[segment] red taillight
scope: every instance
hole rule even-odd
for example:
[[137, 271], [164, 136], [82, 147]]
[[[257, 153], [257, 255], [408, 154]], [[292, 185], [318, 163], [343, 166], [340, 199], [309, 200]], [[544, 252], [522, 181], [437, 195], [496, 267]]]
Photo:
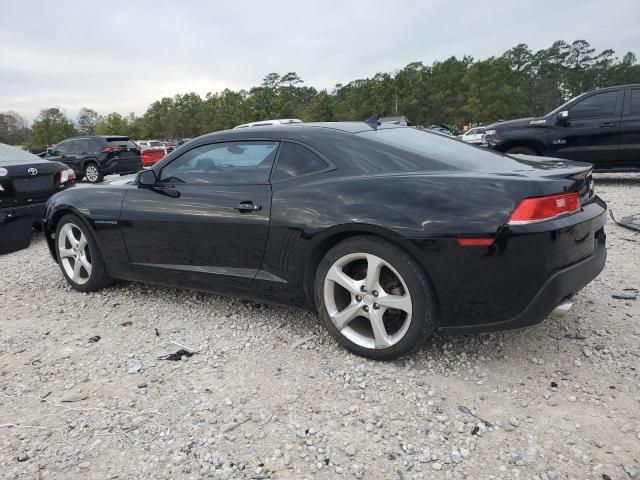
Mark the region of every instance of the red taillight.
[[64, 184], [76, 180], [76, 176], [74, 171], [71, 169], [66, 169], [61, 172], [60, 180], [60, 184]]
[[121, 151], [121, 148], [108, 146], [103, 149], [103, 153], [110, 153], [117, 152]]
[[515, 225], [532, 223], [550, 220], [559, 216], [576, 212], [580, 210], [581, 206], [578, 193], [574, 193], [559, 194], [541, 197], [529, 198], [522, 200], [511, 215], [507, 223], [511, 225]]

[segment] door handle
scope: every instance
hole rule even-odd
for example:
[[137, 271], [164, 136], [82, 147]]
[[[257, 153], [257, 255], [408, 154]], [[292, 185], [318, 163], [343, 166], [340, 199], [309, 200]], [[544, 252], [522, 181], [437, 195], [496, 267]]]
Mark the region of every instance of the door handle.
[[244, 201], [246, 202], [242, 202], [235, 207], [233, 207], [243, 213], [248, 212], [256, 211], [260, 211], [262, 209], [262, 205], [257, 205], [250, 201]]
[[599, 124], [599, 127], [604, 128], [611, 128], [615, 126], [616, 124], [612, 122], [604, 122]]

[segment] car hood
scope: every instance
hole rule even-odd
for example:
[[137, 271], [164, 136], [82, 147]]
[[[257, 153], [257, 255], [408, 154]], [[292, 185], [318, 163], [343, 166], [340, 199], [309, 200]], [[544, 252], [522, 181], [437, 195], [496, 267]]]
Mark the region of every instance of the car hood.
[[486, 127], [485, 131], [491, 129], [495, 129], [499, 130], [505, 128], [510, 128], [525, 127], [535, 125], [542, 125], [546, 123], [546, 119], [543, 117], [528, 117], [524, 118], [511, 120], [499, 122], [494, 123]]
[[136, 174], [128, 174], [130, 175], [125, 175], [118, 177], [114, 179], [105, 180], [103, 183], [105, 185], [112, 185], [116, 186], [130, 184], [134, 184], [135, 182]]

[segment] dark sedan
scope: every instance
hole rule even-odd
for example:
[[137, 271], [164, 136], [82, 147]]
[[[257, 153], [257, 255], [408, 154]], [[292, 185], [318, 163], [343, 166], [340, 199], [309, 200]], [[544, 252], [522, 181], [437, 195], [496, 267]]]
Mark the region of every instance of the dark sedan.
[[0, 254], [10, 253], [28, 247], [31, 241], [32, 225], [39, 225], [44, 212], [45, 202], [52, 194], [65, 188], [75, 182], [74, 172], [59, 162], [50, 162], [15, 147], [0, 144]]
[[44, 223], [49, 247], [69, 283], [79, 291], [93, 291], [107, 286], [116, 278], [231, 295], [315, 310], [338, 341], [353, 352], [375, 359], [393, 359], [411, 350], [439, 327], [447, 332], [485, 331], [537, 324], [555, 310], [569, 308], [572, 296], [599, 274], [606, 260], [604, 225], [606, 204], [594, 194], [590, 165], [532, 157], [515, 158], [470, 146], [451, 138], [415, 128], [358, 123], [324, 123], [226, 131], [203, 136], [183, 146], [131, 181], [89, 188], [75, 187], [50, 198]]

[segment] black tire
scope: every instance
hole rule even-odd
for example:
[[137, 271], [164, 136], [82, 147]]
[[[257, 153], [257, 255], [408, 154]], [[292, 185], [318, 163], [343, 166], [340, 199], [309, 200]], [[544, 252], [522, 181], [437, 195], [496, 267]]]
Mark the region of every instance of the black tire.
[[[375, 360], [389, 360], [397, 358], [419, 347], [438, 328], [437, 306], [436, 297], [431, 283], [419, 265], [405, 252], [395, 245], [379, 237], [373, 236], [358, 236], [346, 240], [338, 244], [328, 251], [317, 268], [314, 283], [314, 294], [319, 316], [327, 329], [338, 342], [350, 351], [358, 355]], [[412, 312], [408, 328], [399, 341], [388, 347], [380, 348], [367, 348], [355, 343], [343, 335], [333, 323], [325, 305], [324, 294], [325, 279], [330, 268], [338, 261], [347, 255], [361, 253], [374, 255], [385, 261], [399, 273], [407, 288], [411, 298]]]
[[104, 177], [103, 173], [99, 167], [96, 162], [87, 162], [84, 167], [83, 174], [83, 178], [85, 178], [88, 182], [93, 183], [99, 183], [103, 181]]
[[[68, 282], [74, 289], [85, 292], [91, 292], [99, 290], [112, 284], [113, 280], [108, 274], [104, 260], [99, 249], [92, 231], [82, 219], [73, 214], [68, 214], [61, 218], [56, 227], [56, 236], [54, 246], [57, 260], [63, 274]], [[59, 247], [60, 231], [68, 224], [72, 224], [86, 237], [90, 263], [91, 263], [91, 272], [88, 276], [88, 280], [84, 283], [77, 283], [67, 272], [63, 264]]]
[[517, 146], [509, 149], [504, 153], [509, 154], [521, 154], [537, 156], [539, 154], [535, 150], [529, 147], [521, 146]]

